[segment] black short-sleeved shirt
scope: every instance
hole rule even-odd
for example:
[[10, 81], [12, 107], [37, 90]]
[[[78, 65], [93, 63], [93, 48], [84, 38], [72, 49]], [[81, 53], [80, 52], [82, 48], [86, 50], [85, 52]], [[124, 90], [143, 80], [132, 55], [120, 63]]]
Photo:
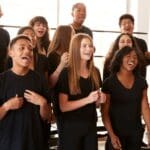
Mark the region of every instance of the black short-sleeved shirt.
[[4, 67], [7, 54], [7, 49], [10, 41], [10, 37], [9, 34], [5, 29], [1, 28], [0, 29], [0, 73], [4, 71]]
[[[0, 120], [0, 149], [3, 150], [47, 150], [48, 146], [46, 136], [47, 138], [46, 127], [47, 123], [42, 120], [40, 114], [39, 110], [39, 106], [33, 104], [28, 102], [27, 102], [24, 97], [24, 102], [23, 106], [19, 109], [15, 110], [10, 110], [2, 120]], [[30, 70], [27, 74], [23, 76], [19, 76], [15, 74], [10, 70], [9, 70], [1, 74], [0, 75], [0, 106], [6, 102], [9, 99], [13, 97], [17, 94], [19, 97], [23, 97], [25, 90], [28, 89], [38, 93], [43, 96], [47, 99], [49, 98], [49, 92], [48, 87], [45, 82], [43, 78], [39, 76], [40, 75], [35, 72]]]
[[[70, 94], [68, 79], [68, 72], [67, 68], [61, 72], [57, 87], [58, 93], [63, 93], [68, 95], [68, 100], [74, 101], [87, 97], [89, 94], [91, 92], [97, 89], [93, 89], [92, 86], [91, 80], [90, 78], [86, 78], [80, 77], [80, 81], [79, 81], [81, 92], [81, 94], [78, 94], [74, 95]], [[75, 122], [91, 122], [95, 123], [96, 119], [96, 107], [95, 103], [93, 103], [72, 111], [64, 112], [62, 114], [63, 119]]]
[[60, 60], [61, 56], [55, 52], [53, 52], [49, 54], [48, 57], [48, 72], [50, 76], [56, 69], [60, 62]]
[[142, 95], [143, 89], [147, 88], [147, 85], [146, 80], [139, 76], [134, 78], [136, 79], [135, 80], [133, 85], [131, 89], [128, 89], [124, 87], [118, 79], [116, 75], [112, 75], [104, 81], [102, 88], [102, 91], [108, 94], [110, 94], [111, 98], [110, 99], [110, 103], [109, 114], [111, 122], [113, 129], [117, 135], [130, 135], [130, 133], [132, 134], [138, 130], [141, 129], [141, 105]]

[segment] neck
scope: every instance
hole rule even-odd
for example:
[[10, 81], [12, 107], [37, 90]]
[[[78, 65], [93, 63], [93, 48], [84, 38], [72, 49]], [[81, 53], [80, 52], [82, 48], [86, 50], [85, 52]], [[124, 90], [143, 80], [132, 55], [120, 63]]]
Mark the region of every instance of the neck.
[[29, 70], [29, 68], [25, 67], [27, 68], [17, 67], [12, 67], [12, 69], [11, 69], [14, 73], [18, 75], [23, 76], [27, 74]]
[[132, 71], [129, 71], [121, 70], [116, 74], [119, 76], [126, 77], [124, 78], [129, 77], [133, 77], [134, 75]]
[[72, 25], [74, 29], [78, 29], [82, 28], [82, 24], [76, 23], [78, 22], [74, 22], [70, 25]]

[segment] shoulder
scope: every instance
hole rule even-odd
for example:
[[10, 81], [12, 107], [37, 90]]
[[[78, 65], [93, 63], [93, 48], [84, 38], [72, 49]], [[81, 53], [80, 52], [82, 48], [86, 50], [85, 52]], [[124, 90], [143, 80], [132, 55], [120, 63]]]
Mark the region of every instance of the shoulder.
[[116, 75], [115, 74], [111, 74], [109, 77], [105, 78], [105, 81], [104, 79], [103, 84], [115, 84], [113, 83], [116, 79]]
[[4, 38], [8, 38], [9, 39], [10, 38], [9, 33], [8, 31], [2, 28], [0, 28], [0, 34], [1, 36], [0, 37]]
[[38, 53], [38, 59], [42, 61], [43, 59], [43, 61], [47, 61], [48, 59], [45, 55], [41, 54]]
[[60, 57], [60, 54], [59, 56], [56, 52], [52, 52], [48, 54], [48, 59], [55, 59]]
[[148, 84], [146, 79], [140, 75], [139, 75], [135, 77], [137, 78], [136, 79], [137, 83], [141, 86], [148, 87]]
[[147, 42], [143, 39], [136, 37], [134, 37], [136, 41], [137, 40], [138, 42], [142, 42], [145, 43]]
[[93, 37], [93, 35], [92, 31], [89, 27], [85, 26], [84, 26], [81, 28], [85, 31], [84, 32], [88, 34], [92, 37]]
[[68, 68], [65, 68], [62, 70], [60, 75], [63, 76], [68, 76]]
[[144, 49], [143, 48], [147, 50], [147, 45], [145, 40], [140, 38], [134, 37], [135, 40], [139, 46], [140, 49]]
[[9, 70], [5, 71], [1, 73], [0, 74], [0, 84], [1, 84], [7, 81], [6, 80], [6, 79], [11, 76], [11, 72], [12, 71]]

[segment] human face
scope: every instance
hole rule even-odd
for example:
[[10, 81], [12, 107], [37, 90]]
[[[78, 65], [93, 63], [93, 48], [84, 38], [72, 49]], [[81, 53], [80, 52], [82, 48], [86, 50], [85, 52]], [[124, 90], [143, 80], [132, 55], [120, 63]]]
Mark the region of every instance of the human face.
[[33, 27], [34, 30], [37, 37], [38, 38], [42, 38], [45, 34], [47, 30], [47, 26], [44, 24], [38, 21], [36, 22], [35, 23]]
[[125, 33], [132, 34], [134, 29], [134, 25], [132, 21], [129, 19], [123, 19], [121, 22], [120, 27], [121, 33]]
[[122, 65], [121, 68], [127, 71], [131, 71], [131, 72], [135, 69], [138, 64], [138, 60], [136, 52], [133, 50], [132, 51], [123, 57]]
[[89, 40], [91, 39], [85, 38], [83, 38], [81, 42], [80, 51], [81, 60], [86, 61], [92, 60], [91, 59], [93, 56], [94, 50], [93, 43]]
[[82, 4], [77, 4], [79, 5], [75, 8], [74, 9], [72, 12], [73, 19], [73, 23], [74, 22], [78, 24], [82, 25], [86, 17], [86, 9], [84, 5]]
[[29, 37], [32, 43], [32, 46], [35, 47], [36, 45], [36, 36], [34, 32], [30, 29], [26, 29], [23, 33], [25, 35]]
[[126, 46], [133, 47], [132, 39], [127, 35], [122, 35], [119, 40], [118, 47], [119, 45], [119, 49], [120, 49]]
[[11, 57], [13, 61], [13, 66], [18, 67], [25, 68], [29, 68], [30, 65], [32, 61], [33, 55], [33, 51], [32, 47], [31, 42], [26, 39], [18, 39], [14, 45], [12, 47], [9, 52], [9, 54]]

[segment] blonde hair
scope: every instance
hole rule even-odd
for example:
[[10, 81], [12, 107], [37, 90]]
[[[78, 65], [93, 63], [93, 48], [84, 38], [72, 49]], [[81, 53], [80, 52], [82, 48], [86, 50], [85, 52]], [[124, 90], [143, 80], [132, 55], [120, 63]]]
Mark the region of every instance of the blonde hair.
[[[71, 41], [69, 51], [69, 60], [68, 73], [69, 83], [70, 93], [73, 94], [77, 94], [81, 93], [79, 82], [80, 78], [80, 63], [81, 59], [80, 54], [81, 41], [86, 38], [90, 40], [93, 45], [93, 43], [92, 38], [87, 34], [81, 33], [77, 33], [79, 34], [74, 35]], [[91, 57], [91, 58], [88, 62], [87, 67], [89, 71], [89, 76], [91, 80], [92, 84], [92, 88], [94, 89], [94, 88], [98, 89], [100, 86], [100, 78], [97, 70], [94, 65], [93, 61], [93, 57]]]

